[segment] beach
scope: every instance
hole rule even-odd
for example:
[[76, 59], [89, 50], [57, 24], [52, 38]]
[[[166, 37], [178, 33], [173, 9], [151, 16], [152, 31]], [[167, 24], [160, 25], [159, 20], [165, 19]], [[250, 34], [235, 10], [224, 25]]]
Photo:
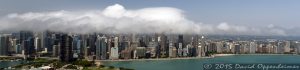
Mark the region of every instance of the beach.
[[97, 61], [103, 62], [102, 61], [104, 62], [107, 61], [141, 61], [154, 60], [179, 60], [190, 59], [194, 59], [207, 58], [214, 58], [212, 57], [182, 57], [178, 58], [157, 58], [143, 59], [124, 59], [110, 60], [94, 60]]
[[156, 58], [142, 59], [123, 59], [109, 60], [96, 60], [94, 61], [99, 62], [114, 61], [141, 61], [156, 60], [178, 60], [193, 59], [200, 59], [205, 58], [203, 59], [207, 58], [211, 58], [220, 57], [227, 56], [242, 55], [297, 55], [295, 54], [214, 54], [214, 55], [203, 57], [185, 57], [171, 58]]
[[235, 54], [215, 54], [211, 56], [201, 57], [184, 57], [170, 58], [156, 58], [142, 59], [124, 59], [110, 60], [94, 60], [97, 61], [101, 61], [99, 62], [106, 61], [139, 61], [154, 60], [178, 60], [191, 59], [195, 59], [208, 58], [212, 58], [222, 56], [228, 56], [237, 55]]

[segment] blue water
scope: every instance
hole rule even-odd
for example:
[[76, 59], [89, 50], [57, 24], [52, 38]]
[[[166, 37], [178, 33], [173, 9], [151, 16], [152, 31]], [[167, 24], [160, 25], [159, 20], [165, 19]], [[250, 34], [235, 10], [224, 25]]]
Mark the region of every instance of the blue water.
[[236, 55], [232, 56], [226, 56], [211, 58], [190, 59], [176, 60], [154, 60], [136, 61], [120, 61], [108, 62], [104, 62], [103, 61], [104, 65], [109, 66], [121, 67], [130, 68], [137, 70], [201, 70], [203, 69], [202, 66], [204, 63], [296, 63], [300, 64], [300, 56], [298, 55]]
[[6, 68], [11, 66], [15, 66], [24, 62], [25, 61], [0, 61], [0, 68]]

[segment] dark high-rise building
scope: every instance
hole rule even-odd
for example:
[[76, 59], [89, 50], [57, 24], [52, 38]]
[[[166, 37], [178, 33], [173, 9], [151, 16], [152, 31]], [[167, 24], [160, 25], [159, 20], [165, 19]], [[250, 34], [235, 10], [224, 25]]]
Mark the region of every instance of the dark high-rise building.
[[159, 54], [160, 52], [160, 57], [167, 57], [168, 55], [168, 51], [167, 40], [167, 36], [163, 34], [162, 34], [157, 38], [159, 38], [158, 41], [159, 43], [160, 51]]
[[17, 36], [18, 42], [17, 42], [20, 46], [19, 50], [20, 48], [22, 50], [22, 54], [26, 56], [26, 59], [28, 57], [32, 57], [36, 54], [33, 53], [35, 53], [34, 40], [33, 33], [28, 31], [20, 31], [18, 35]]
[[108, 58], [107, 55], [107, 48], [106, 37], [98, 37], [96, 41], [96, 59], [101, 60], [107, 59]]
[[183, 35], [179, 35], [178, 38], [178, 43], [183, 43], [184, 42], [183, 39]]
[[95, 34], [91, 34], [93, 35], [89, 35], [88, 41], [88, 45], [90, 49], [90, 53], [89, 51], [90, 55], [95, 55], [96, 49], [96, 45], [95, 44], [97, 37]]
[[73, 48], [72, 44], [73, 40], [71, 36], [69, 36], [66, 34], [61, 34], [60, 39], [60, 52], [61, 50], [60, 55], [60, 60], [64, 62], [70, 62], [74, 60], [73, 57], [73, 55], [72, 46]]
[[178, 38], [178, 43], [177, 47], [178, 51], [177, 49], [178, 53], [177, 51], [179, 57], [183, 56], [183, 50], [184, 46], [183, 41], [183, 35], [179, 35]]
[[96, 55], [95, 55], [97, 60], [100, 60], [101, 56], [101, 39], [98, 35], [95, 45], [96, 43]]
[[[131, 54], [132, 56], [131, 52], [133, 48], [134, 47], [130, 47], [134, 45], [135, 44], [128, 42], [130, 41], [122, 41], [124, 42], [120, 42], [120, 48], [118, 49], [122, 49], [120, 52], [120, 58], [127, 59], [131, 58]], [[130, 44], [129, 45], [129, 43], [130, 43]]]
[[234, 46], [235, 52], [233, 53], [237, 54], [240, 54], [241, 45], [239, 44], [235, 44], [235, 48]]
[[53, 45], [52, 47], [53, 43], [52, 40], [53, 42], [53, 38], [51, 38], [52, 36], [50, 32], [48, 31], [45, 32], [44, 31], [42, 36], [44, 36], [40, 39], [42, 39], [42, 45], [44, 49], [45, 47], [45, 51], [48, 51], [46, 52], [51, 51], [52, 51], [53, 47], [52, 49]]
[[22, 43], [25, 39], [26, 41], [29, 37], [33, 37], [33, 36], [32, 32], [24, 31], [20, 31], [18, 37], [20, 43]]
[[34, 57], [35, 55], [35, 49], [34, 42], [34, 38], [30, 37], [28, 38], [26, 38], [28, 39], [23, 41], [23, 45], [24, 55], [28, 57]]
[[60, 38], [61, 40], [60, 36], [61, 38], [60, 34], [52, 34], [52, 36], [49, 40], [48, 38], [49, 42], [48, 40], [49, 43], [46, 44], [48, 44], [52, 46], [53, 47], [46, 48], [49, 49], [51, 48], [52, 51], [46, 50], [50, 52], [49, 53], [51, 52], [54, 58], [55, 57], [56, 57], [60, 55], [60, 50], [61, 52], [60, 48], [61, 50], [60, 46], [61, 48], [60, 43]]
[[128, 46], [128, 42], [125, 40], [127, 40], [125, 36], [121, 35], [119, 36], [120, 38], [119, 39], [119, 43], [120, 43], [118, 51], [121, 52], [127, 48]]
[[80, 36], [76, 35], [77, 36], [73, 36], [73, 47], [74, 45], [73, 50], [74, 54], [74, 58], [83, 58], [81, 54], [81, 50], [80, 52], [81, 48], [81, 43]]
[[0, 36], [0, 55], [8, 55], [8, 37], [4, 36]]
[[212, 52], [217, 52], [217, 47], [216, 43], [209, 43], [207, 49], [207, 51]]

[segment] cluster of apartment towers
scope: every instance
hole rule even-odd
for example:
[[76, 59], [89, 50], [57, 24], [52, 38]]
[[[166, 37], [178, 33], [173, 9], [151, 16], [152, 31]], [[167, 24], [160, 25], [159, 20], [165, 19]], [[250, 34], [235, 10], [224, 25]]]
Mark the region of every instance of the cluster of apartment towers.
[[78, 59], [101, 60], [134, 59], [164, 58], [191, 57], [204, 57], [219, 53], [220, 54], [254, 54], [258, 53], [281, 54], [300, 54], [300, 44], [298, 41], [276, 40], [237, 40], [209, 39], [204, 36], [200, 35], [169, 34], [160, 33], [150, 34], [106, 34], [100, 33], [82, 34], [66, 33], [46, 31], [44, 32], [39, 32], [22, 31], [14, 33], [2, 34], [0, 36], [0, 56], [17, 56], [27, 58], [49, 57], [50, 58], [58, 58], [63, 61], [72, 61]]

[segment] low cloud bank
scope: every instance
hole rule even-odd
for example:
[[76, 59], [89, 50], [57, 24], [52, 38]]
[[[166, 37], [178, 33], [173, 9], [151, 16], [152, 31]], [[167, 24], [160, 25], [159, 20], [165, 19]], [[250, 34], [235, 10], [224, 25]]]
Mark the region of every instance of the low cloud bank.
[[102, 10], [75, 11], [63, 11], [41, 12], [33, 12], [18, 14], [19, 13], [11, 14], [5, 16], [0, 19], [0, 31], [19, 31], [23, 30], [30, 31], [43, 31], [48, 30], [53, 31], [73, 33], [92, 33], [96, 32], [101, 33], [161, 33], [184, 34], [219, 34], [224, 35], [222, 34], [231, 35], [287, 35], [285, 30], [279, 28], [275, 28], [271, 25], [264, 28], [260, 28], [250, 27], [238, 25], [232, 25], [225, 22], [218, 24], [208, 24], [198, 23], [193, 21], [186, 18], [183, 11], [179, 9], [170, 7], [161, 7], [145, 8], [133, 10], [131, 9], [126, 9], [123, 5], [115, 4], [106, 8]]

